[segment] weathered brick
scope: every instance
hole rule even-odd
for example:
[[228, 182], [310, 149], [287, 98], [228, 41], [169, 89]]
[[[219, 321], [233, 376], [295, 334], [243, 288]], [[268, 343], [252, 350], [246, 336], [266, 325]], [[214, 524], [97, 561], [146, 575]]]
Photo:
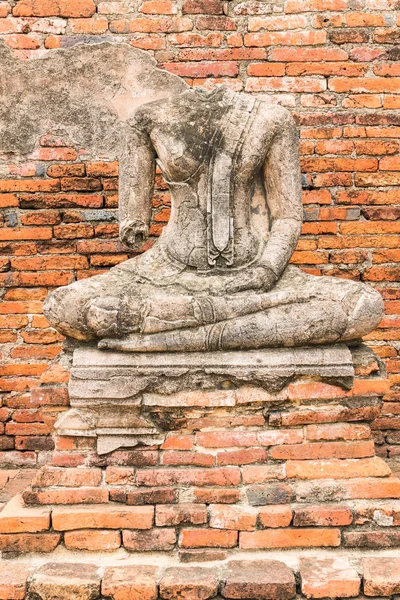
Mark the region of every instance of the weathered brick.
[[320, 559], [300, 558], [300, 565], [301, 591], [308, 598], [335, 598], [337, 597], [346, 598], [358, 596], [361, 584], [360, 577], [357, 572], [346, 557], [337, 557], [332, 559], [330, 558]]
[[313, 505], [296, 507], [294, 511], [293, 525], [302, 527], [319, 526], [341, 526], [350, 525], [353, 520], [353, 514], [350, 507], [341, 504], [339, 505], [328, 504], [324, 505]]
[[0, 550], [5, 553], [13, 552], [20, 553], [28, 553], [35, 552], [48, 553], [53, 551], [59, 543], [62, 535], [58, 533], [12, 533], [10, 534], [0, 534]]
[[64, 535], [64, 544], [69, 549], [96, 551], [104, 551], [113, 550], [119, 548], [121, 544], [121, 535], [119, 531], [107, 530], [89, 530], [82, 529], [75, 531], [67, 531]]
[[100, 484], [102, 476], [100, 469], [86, 469], [74, 468], [64, 469], [60, 468], [46, 467], [39, 471], [32, 482], [32, 488], [43, 488], [55, 486], [69, 487], [96, 486]]
[[263, 507], [259, 509], [259, 521], [261, 526], [265, 528], [270, 528], [287, 527], [291, 524], [292, 518], [292, 510], [290, 506], [284, 505], [280, 506], [273, 506]]
[[123, 538], [123, 544], [126, 549], [137, 552], [144, 552], [167, 551], [171, 550], [174, 548], [176, 541], [176, 533], [174, 528], [160, 528], [162, 527], [149, 530], [141, 531], [126, 530], [122, 532]]
[[272, 529], [250, 532], [240, 532], [239, 545], [241, 549], [281, 548], [307, 547], [336, 547], [340, 545], [341, 541], [339, 529], [326, 529], [321, 528], [317, 529]]
[[255, 529], [257, 517], [257, 510], [240, 506], [212, 505], [210, 507], [210, 527], [217, 529], [251, 531]]
[[190, 469], [164, 469], [142, 470], [138, 469], [136, 475], [138, 484], [146, 486], [157, 486], [180, 485], [231, 486], [238, 485], [240, 481], [240, 470], [236, 467], [223, 467], [216, 469], [200, 469], [196, 468]]
[[181, 532], [180, 546], [184, 548], [218, 547], [225, 548], [232, 548], [237, 545], [238, 537], [238, 532], [236, 531], [215, 529], [182, 529]]
[[340, 460], [336, 459], [328, 460], [306, 460], [294, 461], [288, 460], [286, 464], [286, 473], [288, 478], [301, 479], [351, 478], [374, 477], [384, 477], [391, 474], [391, 470], [384, 460], [378, 457], [371, 458], [351, 460]]
[[14, 564], [11, 569], [10, 566], [7, 562], [3, 562], [0, 566], [0, 598], [6, 600], [22, 600], [25, 598], [28, 576], [29, 578], [30, 570], [26, 565], [20, 564]]
[[156, 505], [155, 520], [156, 526], [172, 526], [179, 525], [183, 523], [196, 525], [207, 523], [207, 510], [205, 505], [184, 503], [177, 505], [172, 504], [170, 505]]
[[98, 572], [98, 567], [92, 564], [74, 563], [53, 563], [49, 562], [41, 566], [34, 574], [30, 583], [29, 592], [33, 597], [38, 597], [43, 599], [74, 597], [84, 600], [99, 597], [100, 593], [100, 576]]
[[387, 557], [383, 558], [375, 557], [377, 558], [363, 558], [362, 562], [364, 586], [364, 592], [366, 596], [390, 596], [394, 594], [398, 594], [400, 590], [400, 559]]
[[102, 580], [101, 589], [102, 595], [111, 597], [116, 600], [157, 600], [158, 594], [157, 585], [158, 567], [150, 565], [136, 565], [134, 566], [128, 566], [106, 567]]
[[123, 528], [140, 529], [150, 529], [153, 523], [154, 511], [154, 507], [127, 507], [123, 508], [106, 506], [98, 505], [100, 506], [77, 506], [65, 508], [55, 508], [52, 513], [52, 524], [54, 529], [60, 531], [69, 531], [79, 529], [119, 529]]

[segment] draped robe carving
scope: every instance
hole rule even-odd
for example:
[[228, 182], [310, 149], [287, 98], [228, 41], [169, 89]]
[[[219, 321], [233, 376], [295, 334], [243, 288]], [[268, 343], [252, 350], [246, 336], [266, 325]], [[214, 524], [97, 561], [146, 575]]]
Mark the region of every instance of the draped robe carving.
[[[161, 236], [150, 250], [113, 268], [107, 273], [56, 290], [46, 301], [45, 314], [58, 331], [79, 339], [98, 339], [99, 347], [130, 351], [197, 351], [307, 345], [356, 340], [376, 327], [382, 316], [382, 299], [374, 289], [362, 283], [309, 275], [288, 264], [300, 235], [302, 212], [297, 130], [288, 111], [250, 96], [234, 93], [222, 85], [209, 92], [198, 88], [188, 90], [173, 97], [145, 104], [136, 111], [127, 128], [126, 143], [120, 166], [120, 238], [131, 248], [139, 248], [149, 233], [155, 167], [158, 163], [171, 192], [171, 217]], [[265, 191], [264, 227], [252, 210], [252, 198], [255, 184], [259, 179]]]

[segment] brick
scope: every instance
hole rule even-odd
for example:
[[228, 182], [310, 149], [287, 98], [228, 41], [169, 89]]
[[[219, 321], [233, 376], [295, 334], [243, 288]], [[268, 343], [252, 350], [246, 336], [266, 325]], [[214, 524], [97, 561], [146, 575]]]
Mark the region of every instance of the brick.
[[25, 597], [27, 580], [31, 570], [26, 565], [20, 564], [13, 564], [12, 569], [7, 562], [0, 565], [0, 600], [23, 600]]
[[234, 31], [238, 28], [234, 20], [228, 17], [222, 16], [201, 16], [196, 18], [196, 25], [198, 30], [207, 30], [230, 31]]
[[291, 524], [292, 518], [292, 509], [286, 505], [278, 506], [273, 506], [263, 507], [259, 509], [259, 522], [263, 528], [270, 528], [287, 527]]
[[24, 507], [22, 500], [20, 495], [15, 495], [6, 505], [0, 514], [0, 533], [35, 533], [49, 530], [50, 526], [50, 509], [46, 508], [34, 508]]
[[400, 559], [388, 557], [382, 558], [377, 557], [375, 558], [363, 558], [362, 563], [364, 586], [364, 594], [367, 596], [390, 596], [394, 594], [398, 594], [400, 590]]
[[257, 517], [257, 510], [240, 506], [215, 505], [215, 504], [210, 506], [210, 527], [217, 529], [251, 531], [255, 529]]
[[187, 549], [189, 550], [179, 550], [179, 559], [181, 563], [189, 563], [193, 562], [198, 563], [202, 562], [221, 561], [226, 560], [228, 555], [227, 551], [223, 550], [213, 550], [207, 549], [193, 550]]
[[325, 504], [327, 505], [318, 505], [300, 506], [295, 508], [294, 511], [293, 525], [296, 527], [309, 527], [316, 526], [329, 527], [350, 525], [353, 520], [353, 513], [349, 506], [343, 505]]
[[126, 530], [122, 532], [123, 536], [123, 545], [128, 550], [136, 552], [149, 552], [168, 551], [173, 550], [176, 543], [176, 533], [174, 528], [160, 528], [150, 529], [152, 530], [138, 531]]
[[141, 467], [158, 465], [158, 453], [156, 450], [146, 449], [144, 450], [137, 450], [115, 451], [110, 457], [108, 461], [109, 465], [117, 465]]
[[14, 534], [0, 534], [0, 550], [5, 553], [11, 552], [22, 553], [38, 552], [45, 553], [53, 552], [56, 547], [59, 543], [62, 535], [58, 533], [16, 533]]
[[248, 30], [251, 31], [267, 30], [280, 31], [284, 31], [292, 29], [299, 29], [307, 27], [307, 20], [305, 16], [296, 16], [282, 16], [250, 17], [248, 21]]
[[344, 532], [343, 537], [343, 545], [348, 548], [367, 548], [374, 549], [400, 547], [400, 533], [397, 529], [392, 531], [380, 531]]
[[347, 8], [347, 0], [325, 0], [322, 7], [320, 0], [287, 0], [284, 5], [284, 9], [286, 13], [308, 12], [311, 11], [320, 11], [323, 7], [323, 10], [328, 11], [341, 11]]
[[377, 457], [354, 460], [340, 460], [334, 459], [330, 460], [292, 461], [289, 460], [286, 464], [286, 473], [288, 478], [305, 479], [344, 478], [381, 477], [390, 475], [391, 471], [385, 461]]
[[285, 483], [274, 484], [255, 486], [247, 487], [246, 493], [249, 503], [253, 506], [263, 506], [273, 504], [279, 504], [288, 503], [292, 500], [293, 491], [291, 486]]
[[68, 406], [69, 402], [68, 391], [66, 387], [47, 387], [49, 388], [43, 387], [36, 387], [31, 390], [31, 395], [32, 401], [36, 403], [40, 406]]
[[169, 43], [173, 46], [188, 47], [217, 47], [221, 45], [223, 38], [220, 32], [211, 33], [204, 35], [196, 33], [188, 32], [190, 33], [185, 33], [169, 34], [168, 39]]
[[239, 501], [240, 494], [238, 489], [199, 488], [193, 488], [192, 492], [194, 499], [194, 501], [207, 504], [220, 503], [229, 504], [233, 504]]
[[104, 488], [97, 488], [84, 487], [80, 488], [44, 489], [45, 490], [27, 488], [23, 493], [23, 497], [25, 502], [30, 505], [39, 504], [71, 505], [72, 504], [96, 504], [108, 502], [108, 490]]
[[361, 458], [374, 456], [374, 445], [372, 440], [357, 442], [311, 442], [307, 444], [288, 446], [275, 446], [270, 449], [270, 456], [275, 459], [284, 460], [307, 460], [327, 458]]
[[145, 0], [139, 7], [139, 12], [147, 14], [174, 14], [178, 13], [176, 4], [175, 4], [169, 0]]
[[239, 545], [241, 549], [283, 548], [287, 548], [302, 547], [306, 548], [311, 547], [336, 547], [340, 545], [340, 529], [303, 529], [299, 530], [291, 529], [271, 529], [252, 532], [240, 532]]
[[311, 31], [306, 30], [302, 31], [298, 31], [258, 33], [249, 33], [244, 36], [244, 46], [277, 46], [283, 44], [290, 46], [315, 45], [324, 44], [326, 41], [326, 32], [322, 31]]
[[92, 564], [74, 563], [50, 563], [43, 564], [35, 573], [30, 581], [29, 592], [33, 597], [38, 597], [44, 600], [51, 600], [51, 598], [75, 598], [81, 600], [88, 600], [99, 597], [100, 593], [100, 576], [98, 573], [98, 567]]
[[102, 206], [103, 202], [103, 197], [100, 195], [92, 194], [59, 194], [55, 195], [51, 194], [21, 194], [20, 198], [21, 208], [44, 208], [48, 207], [59, 208], [77, 207], [98, 208]]
[[52, 515], [52, 525], [55, 530], [64, 531], [68, 531], [78, 529], [119, 529], [123, 528], [140, 529], [148, 529], [152, 527], [154, 512], [154, 508], [149, 506], [141, 507], [127, 507], [123, 508], [106, 506], [101, 505], [97, 506], [77, 506], [65, 508], [54, 508]]
[[237, 48], [223, 49], [219, 48], [215, 49], [197, 49], [191, 48], [187, 49], [181, 50], [178, 55], [179, 60], [184, 61], [213, 60], [230, 61], [243, 60], [266, 59], [266, 50], [259, 48]]
[[195, 504], [183, 503], [178, 505], [170, 504], [172, 505], [156, 505], [155, 522], [157, 526], [172, 526], [179, 525], [183, 523], [191, 524], [195, 525], [207, 523], [207, 510], [205, 505]]
[[298, 501], [317, 502], [348, 500], [349, 499], [371, 499], [398, 498], [400, 494], [400, 481], [395, 477], [390, 477], [386, 478], [369, 478], [335, 481], [334, 487], [331, 480], [311, 482], [302, 482], [296, 485], [296, 497]]
[[89, 17], [93, 15], [96, 9], [93, 0], [20, 0], [13, 10], [13, 16], [20, 17], [29, 17], [33, 16], [44, 17], [52, 16], [63, 17]]
[[221, 486], [238, 485], [240, 481], [240, 470], [236, 467], [225, 467], [216, 469], [200, 469], [196, 468], [190, 469], [155, 469], [151, 471], [138, 470], [136, 474], [137, 478], [138, 485], [151, 486], [186, 485], [199, 485], [210, 486], [214, 485]]
[[210, 448], [246, 447], [251, 446], [258, 446], [258, 438], [256, 432], [237, 431], [238, 432], [199, 432], [196, 436], [196, 444], [203, 447]]
[[222, 548], [232, 548], [237, 546], [238, 532], [229, 530], [205, 529], [182, 529], [181, 533], [180, 546], [183, 548], [199, 548], [203, 547]]
[[214, 570], [209, 568], [193, 566], [195, 567], [171, 567], [166, 569], [161, 578], [159, 585], [159, 590], [160, 598], [168, 600], [172, 600], [178, 597], [188, 600], [208, 599], [214, 597], [217, 593], [218, 584]]
[[301, 592], [308, 598], [346, 598], [358, 596], [361, 584], [360, 577], [357, 572], [346, 557], [340, 557], [320, 559], [313, 559], [301, 557], [300, 564]]
[[119, 548], [121, 544], [121, 536], [120, 532], [111, 530], [83, 530], [65, 532], [64, 537], [64, 543], [67, 549], [72, 549], [94, 551], [107, 551]]
[[37, 36], [28, 35], [20, 34], [12, 34], [4, 37], [4, 42], [13, 49], [22, 50], [37, 50], [40, 46], [40, 38]]
[[228, 564], [228, 568], [225, 582], [222, 589], [222, 596], [226, 598], [239, 599], [255, 598], [269, 600], [277, 599], [282, 600], [287, 600], [296, 596], [296, 586], [293, 571], [283, 563], [273, 560], [256, 560], [231, 560]]
[[220, 0], [185, 0], [182, 9], [183, 14], [205, 14], [210, 15], [214, 14], [219, 15], [223, 14], [223, 8]]
[[[208, 454], [199, 452], [190, 452], [168, 451], [163, 453], [161, 459], [161, 464], [166, 465], [177, 466], [192, 465], [201, 467], [214, 466], [215, 458], [212, 454]], [[241, 464], [236, 462], [218, 462], [218, 464]]]
[[106, 483], [110, 485], [128, 485], [133, 484], [135, 480], [134, 475], [134, 469], [129, 467], [116, 467], [112, 466], [106, 468]]
[[126, 504], [131, 505], [154, 504], [162, 504], [177, 503], [177, 494], [176, 490], [169, 488], [157, 488], [149, 489], [144, 488], [131, 491], [126, 492]]
[[136, 565], [130, 566], [106, 567], [102, 580], [101, 591], [103, 596], [109, 596], [116, 600], [157, 600], [158, 595], [157, 586], [158, 568], [151, 565]]
[[320, 92], [326, 90], [326, 84], [325, 80], [308, 77], [303, 77], [299, 78], [293, 77], [254, 77], [248, 77], [245, 90], [249, 92], [274, 91], [297, 92]]
[[249, 464], [257, 462], [266, 462], [268, 456], [267, 451], [261, 448], [251, 448], [247, 449], [232, 451], [218, 452], [216, 458], [218, 465], [240, 465]]
[[168, 434], [166, 438], [161, 447], [161, 449], [166, 450], [192, 450], [194, 443], [194, 437], [189, 435]]
[[263, 483], [268, 480], [273, 479], [284, 479], [286, 473], [284, 464], [267, 464], [267, 465], [248, 467], [244, 467], [242, 470], [242, 474], [243, 482], [248, 484], [257, 483]]
[[96, 486], [100, 484], [102, 475], [100, 469], [81, 469], [77, 468], [63, 469], [59, 468], [45, 467], [39, 471], [32, 482], [32, 487], [37, 488], [57, 486], [68, 487]]
[[273, 48], [269, 54], [269, 58], [271, 61], [294, 62], [309, 62], [313, 61], [317, 62], [326, 61], [342, 61], [347, 60], [348, 55], [343, 49], [329, 48]]
[[15, 194], [0, 194], [0, 208], [17, 207], [19, 204], [18, 200], [18, 196]]

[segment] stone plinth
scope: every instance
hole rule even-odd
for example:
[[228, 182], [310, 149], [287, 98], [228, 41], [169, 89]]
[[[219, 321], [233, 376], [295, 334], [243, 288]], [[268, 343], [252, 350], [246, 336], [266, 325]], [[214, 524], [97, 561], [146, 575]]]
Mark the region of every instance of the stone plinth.
[[290, 398], [289, 382], [300, 377], [310, 377], [332, 381], [346, 389], [352, 387], [354, 372], [352, 356], [346, 345], [312, 347], [310, 348], [274, 349], [240, 352], [180, 353], [129, 353], [103, 352], [93, 348], [76, 349], [74, 353], [69, 390], [71, 410], [63, 414], [55, 425], [58, 436], [85, 437], [95, 438], [97, 453], [104, 454], [122, 447], [161, 445], [164, 441], [166, 432], [183, 428], [177, 421], [179, 414], [183, 419], [185, 411], [205, 409], [205, 413], [219, 409], [242, 412], [245, 406], [276, 405]]
[[183, 562], [222, 560], [238, 552], [251, 558], [253, 552], [300, 548], [383, 548], [400, 546], [400, 481], [394, 477], [385, 461], [376, 456], [370, 427], [390, 386], [375, 355], [363, 345], [355, 348], [340, 345], [331, 347], [208, 354], [165, 355], [119, 354], [81, 348], [74, 355], [70, 386], [71, 408], [58, 419], [54, 453], [50, 464], [40, 470], [29, 488], [0, 514], [0, 547], [5, 553], [51, 551], [59, 544], [69, 550], [106, 551], [122, 550], [140, 555], [158, 551]]

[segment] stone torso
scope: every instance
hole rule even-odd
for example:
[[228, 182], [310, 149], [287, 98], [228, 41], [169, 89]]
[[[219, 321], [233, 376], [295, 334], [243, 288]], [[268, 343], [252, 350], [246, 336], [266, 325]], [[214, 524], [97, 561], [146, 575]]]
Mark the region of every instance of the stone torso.
[[157, 161], [171, 191], [172, 208], [170, 220], [159, 243], [172, 259], [187, 266], [203, 271], [214, 269], [223, 270], [241, 267], [256, 260], [264, 248], [265, 236], [254, 227], [251, 210], [251, 198], [255, 178], [265, 159], [266, 149], [273, 134], [257, 100], [225, 89], [218, 88], [210, 92], [190, 90], [172, 99], [149, 104], [138, 111], [136, 119], [139, 126], [146, 129], [158, 156]]

